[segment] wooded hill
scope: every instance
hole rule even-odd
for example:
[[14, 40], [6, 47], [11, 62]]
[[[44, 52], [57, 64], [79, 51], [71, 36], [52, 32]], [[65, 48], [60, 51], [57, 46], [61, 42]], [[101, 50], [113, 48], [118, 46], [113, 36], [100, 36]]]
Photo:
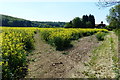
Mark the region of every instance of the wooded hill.
[[1, 18], [0, 19], [0, 23], [2, 20], [2, 24], [0, 24], [0, 26], [13, 27], [44, 27], [48, 28], [53, 27], [64, 27], [65, 23], [66, 22], [46, 22], [48, 21], [44, 22], [36, 21], [32, 21], [20, 18], [10, 16], [6, 15], [4, 15], [0, 14]]

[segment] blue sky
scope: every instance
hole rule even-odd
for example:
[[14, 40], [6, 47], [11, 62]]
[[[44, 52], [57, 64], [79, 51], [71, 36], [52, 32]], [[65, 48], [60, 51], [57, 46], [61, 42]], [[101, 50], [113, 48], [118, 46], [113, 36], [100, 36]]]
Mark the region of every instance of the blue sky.
[[87, 14], [87, 15], [91, 14], [95, 16], [96, 22], [96, 24], [100, 23], [102, 21], [107, 24], [106, 19], [106, 15], [110, 14], [109, 13], [109, 11], [110, 7], [106, 8], [99, 9], [96, 5], [97, 2], [69, 2], [70, 1], [64, 2], [38, 2], [30, 1], [32, 2], [26, 1], [28, 2], [1, 2], [0, 5], [0, 14], [3, 14], [12, 16], [21, 18], [34, 21], [53, 21], [68, 22], [73, 19], [73, 18], [78, 17], [82, 18], [82, 16]]

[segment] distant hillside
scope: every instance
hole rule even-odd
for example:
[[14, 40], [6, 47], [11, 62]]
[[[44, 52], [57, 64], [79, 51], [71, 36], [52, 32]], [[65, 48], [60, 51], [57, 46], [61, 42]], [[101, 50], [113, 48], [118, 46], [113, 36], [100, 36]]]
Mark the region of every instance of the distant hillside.
[[0, 18], [0, 21], [2, 21], [2, 25], [1, 23], [0, 26], [14, 27], [48, 27], [46, 28], [53, 27], [63, 27], [65, 24], [65, 22], [47, 22], [33, 21], [27, 20], [20, 18], [18, 18], [6, 15], [1, 15], [0, 13], [0, 16], [3, 18]]

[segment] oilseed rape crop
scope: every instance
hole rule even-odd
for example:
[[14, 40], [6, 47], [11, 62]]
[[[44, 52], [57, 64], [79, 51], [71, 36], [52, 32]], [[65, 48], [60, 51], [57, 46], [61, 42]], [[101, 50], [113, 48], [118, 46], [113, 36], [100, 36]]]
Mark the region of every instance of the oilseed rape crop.
[[27, 71], [27, 60], [26, 56], [28, 53], [28, 51], [34, 49], [34, 34], [37, 32], [39, 32], [41, 38], [48, 43], [57, 48], [55, 49], [61, 50], [65, 49], [65, 48], [70, 46], [72, 40], [76, 40], [80, 38], [80, 37], [93, 35], [94, 33], [101, 32], [107, 32], [107, 30], [105, 29], [86, 29], [74, 28], [76, 29], [70, 28], [42, 28], [20, 27], [4, 27], [0, 28], [0, 52], [1, 52], [0, 56], [2, 57], [0, 63], [0, 64], [2, 67], [2, 77], [6, 79], [6, 78], [10, 79], [11, 78], [22, 78], [20, 77], [24, 75], [25, 71]]
[[34, 39], [33, 37], [34, 31], [35, 30], [23, 28], [4, 28], [4, 27], [1, 29], [2, 33], [0, 33], [2, 40], [1, 38], [2, 42], [1, 40], [2, 44], [0, 46], [1, 46], [2, 60], [1, 59], [2, 67], [2, 77], [6, 79], [7, 78], [20, 77], [20, 75], [22, 75], [24, 71], [22, 71], [26, 69], [27, 62], [26, 64], [26, 58], [27, 50], [30, 49], [31, 49], [35, 46], [33, 45]]
[[60, 49], [58, 50], [64, 49], [70, 45], [71, 45], [70, 42], [71, 44], [71, 40], [75, 40], [80, 38], [80, 37], [93, 35], [94, 33], [101, 32], [107, 32], [107, 30], [105, 29], [81, 29], [79, 28], [75, 29], [77, 28], [73, 29], [74, 28], [70, 29], [72, 28], [67, 29], [61, 28], [55, 28], [57, 29], [53, 28], [47, 28], [49, 29], [45, 28], [47, 29], [38, 29], [40, 30], [40, 34], [42, 38], [50, 44], [56, 47], [56, 49]]

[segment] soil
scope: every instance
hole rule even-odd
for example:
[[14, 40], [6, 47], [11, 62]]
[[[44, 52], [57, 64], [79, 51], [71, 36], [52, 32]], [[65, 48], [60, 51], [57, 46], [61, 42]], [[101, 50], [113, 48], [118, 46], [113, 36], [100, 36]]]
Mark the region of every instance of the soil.
[[92, 36], [85, 37], [81, 38], [78, 40], [72, 41], [73, 47], [63, 51], [56, 51], [56, 49], [42, 40], [40, 36], [38, 30], [37, 32], [34, 36], [35, 42], [35, 50], [32, 51], [28, 57], [29, 61], [30, 59], [28, 67], [30, 70], [27, 75], [26, 78], [84, 78], [84, 74], [83, 73], [86, 68], [84, 64], [85, 62], [89, 61], [89, 59], [91, 55], [91, 51], [96, 47], [100, 45], [100, 43], [99, 43], [94, 35]]

